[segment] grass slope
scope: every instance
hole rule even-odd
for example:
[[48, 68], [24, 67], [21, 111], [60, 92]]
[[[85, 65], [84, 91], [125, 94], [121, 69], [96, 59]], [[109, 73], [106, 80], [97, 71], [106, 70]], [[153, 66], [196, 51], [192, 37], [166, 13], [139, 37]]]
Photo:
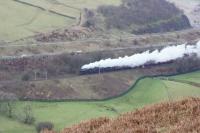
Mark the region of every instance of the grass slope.
[[[150, 104], [157, 103], [163, 101], [170, 101], [180, 99], [187, 97], [195, 96], [200, 97], [200, 88], [187, 84], [169, 81], [158, 79], [160, 78], [146, 78], [141, 80], [131, 92], [124, 96], [119, 98], [102, 102], [56, 102], [52, 103], [44, 102], [18, 102], [18, 109], [28, 103], [32, 105], [37, 122], [44, 121], [50, 121], [54, 123], [57, 130], [63, 129], [63, 127], [72, 125], [77, 123], [83, 120], [87, 120], [91, 118], [94, 118], [102, 116], [108, 116], [113, 117], [117, 116], [121, 113], [133, 110]], [[194, 82], [200, 79], [200, 71], [193, 73], [171, 77], [169, 78], [176, 78], [181, 79], [188, 78]], [[33, 133], [33, 127], [28, 132], [26, 127], [22, 126], [18, 126], [15, 130], [23, 130], [23, 133], [26, 129], [26, 133]], [[4, 129], [5, 133], [10, 130], [7, 126], [0, 124], [0, 129]], [[8, 123], [4, 120], [3, 122], [1, 119], [0, 123]], [[17, 123], [10, 123], [15, 125]]]
[[4, 1], [0, 1], [0, 18], [1, 16], [0, 25], [0, 40], [5, 40], [5, 41], [18, 39], [32, 35], [36, 32], [45, 31], [50, 30], [54, 28], [60, 28], [58, 27], [68, 26], [75, 22], [74, 21], [74, 20], [64, 17], [46, 12], [34, 7], [26, 6], [17, 2], [11, 0], [8, 0]]
[[[95, 9], [96, 8], [100, 5], [116, 5], [116, 6], [121, 4], [121, 0], [57, 0], [57, 1], [66, 5], [68, 5], [78, 8], [82, 9], [85, 8]], [[45, 0], [47, 1], [49, 0]]]
[[192, 73], [188, 74], [180, 75], [174, 77], [174, 79], [176, 79], [188, 81], [199, 83], [200, 83], [200, 74], [198, 73]]
[[97, 133], [133, 133], [137, 132], [138, 133], [145, 133], [149, 132], [154, 133], [179, 133], [198, 132], [200, 129], [200, 120], [199, 122], [200, 116], [199, 117], [200, 110], [199, 108], [200, 104], [200, 99], [198, 98], [190, 98], [175, 102], [166, 102], [150, 106], [145, 107], [136, 111], [131, 112], [123, 114], [118, 117], [114, 119], [104, 118], [93, 119], [68, 128], [65, 128], [61, 133]]
[[[115, 4], [120, 3], [120, 0], [86, 0], [67, 0], [69, 1], [61, 0], [57, 1], [58, 4], [55, 3], [55, 1], [47, 0], [20, 0], [20, 1], [28, 3], [44, 8], [46, 10], [42, 10], [33, 6], [28, 5], [12, 0], [1, 0], [0, 3], [0, 40], [9, 41], [11, 41], [30, 36], [37, 32], [46, 32], [55, 29], [64, 27], [68, 27], [76, 23], [76, 20], [60, 15], [59, 16], [59, 12], [61, 14], [71, 16], [76, 18], [80, 16], [80, 11], [74, 8], [82, 9], [83, 8], [95, 8], [99, 5], [104, 4], [112, 4], [117, 5]], [[50, 10], [58, 13], [58, 14], [57, 14], [50, 12]]]

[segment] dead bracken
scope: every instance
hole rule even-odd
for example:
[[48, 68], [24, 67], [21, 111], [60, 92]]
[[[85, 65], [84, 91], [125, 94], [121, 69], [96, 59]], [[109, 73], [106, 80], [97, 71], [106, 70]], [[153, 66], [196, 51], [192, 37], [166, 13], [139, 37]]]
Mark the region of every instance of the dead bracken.
[[175, 133], [179, 132], [183, 133], [194, 132], [200, 132], [200, 99], [198, 98], [190, 98], [188, 99], [171, 103], [164, 103], [158, 104], [151, 106], [132, 112], [124, 114], [115, 119], [103, 118], [95, 119], [75, 125], [69, 128], [65, 128], [61, 133], [117, 133], [149, 133], [166, 132]]

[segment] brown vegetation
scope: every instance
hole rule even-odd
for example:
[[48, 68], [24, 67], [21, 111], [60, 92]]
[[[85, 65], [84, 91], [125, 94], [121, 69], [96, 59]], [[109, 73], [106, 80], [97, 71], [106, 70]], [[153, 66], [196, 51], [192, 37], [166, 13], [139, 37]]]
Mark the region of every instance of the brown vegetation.
[[128, 90], [137, 79], [142, 76], [147, 75], [171, 74], [176, 72], [176, 69], [174, 69], [172, 64], [167, 64], [145, 68], [139, 69], [141, 68], [130, 70], [120, 71], [116, 72], [97, 74], [80, 76], [72, 77], [63, 77], [63, 79], [56, 79], [37, 81], [32, 81], [20, 82], [22, 81], [14, 82], [2, 82], [0, 88], [1, 91], [7, 92], [11, 92], [17, 95], [20, 99], [37, 100], [41, 99], [46, 100], [61, 100], [68, 99], [72, 100], [87, 99], [104, 99], [110, 97], [116, 96], [121, 94]]
[[[22, 61], [13, 65], [9, 65], [12, 67], [16, 66], [19, 68], [24, 68], [22, 69], [13, 70], [6, 73], [12, 76], [12, 81], [3, 81], [8, 78], [2, 77], [1, 82], [0, 90], [7, 93], [13, 93], [17, 95], [20, 99], [37, 100], [41, 99], [46, 100], [61, 100], [68, 99], [72, 100], [85, 99], [103, 99], [119, 95], [127, 91], [130, 86], [140, 77], [149, 75], [150, 76], [164, 74], [172, 74], [188, 72], [194, 70], [200, 69], [200, 60], [195, 55], [191, 57], [185, 57], [169, 63], [157, 65], [147, 66], [144, 68], [138, 68], [131, 70], [127, 70], [115, 72], [96, 74], [80, 76], [82, 75], [77, 75], [74, 73], [79, 71], [79, 67], [81, 62], [74, 57], [71, 57], [71, 61], [65, 56], [57, 58], [48, 58], [51, 60], [46, 60], [45, 66], [39, 67], [42, 62], [34, 62], [34, 60], [28, 61], [28, 65], [20, 65]], [[13, 79], [20, 77], [20, 72], [26, 74], [22, 77], [23, 83], [20, 79], [16, 81]], [[70, 68], [74, 68], [67, 70], [69, 66], [75, 66]], [[45, 70], [48, 73], [45, 77]], [[73, 64], [73, 60], [76, 60]], [[1, 68], [0, 71], [4, 71]], [[71, 74], [69, 72], [75, 72]], [[34, 75], [34, 70], [36, 72]], [[3, 64], [0, 66], [4, 66]], [[64, 72], [64, 68], [66, 67]]]
[[50, 79], [65, 76], [77, 75], [82, 65], [86, 64], [103, 59], [110, 58], [118, 58], [119, 56], [132, 55], [135, 53], [138, 53], [147, 50], [152, 50], [156, 48], [160, 48], [164, 46], [157, 46], [155, 47], [149, 47], [133, 49], [129, 49], [115, 50], [99, 51], [87, 53], [83, 52], [63, 53], [55, 55], [46, 55], [30, 56], [18, 58], [9, 58], [1, 59], [0, 62], [0, 81], [21, 79], [24, 81], [33, 80], [37, 79], [37, 80], [46, 78], [46, 71], [47, 73], [48, 79]]
[[154, 133], [158, 132], [169, 133], [167, 132], [173, 133], [182, 132], [180, 133], [196, 132], [200, 132], [200, 99], [198, 98], [192, 98], [180, 101], [171, 103], [163, 103], [144, 108], [136, 111], [125, 114], [122, 115], [115, 119], [101, 118], [92, 120], [73, 126], [69, 128], [64, 129], [61, 133], [117, 133], [137, 133]]
[[89, 38], [91, 35], [91, 29], [82, 27], [80, 27], [76, 26], [78, 27], [73, 27], [69, 29], [59, 30], [55, 30], [51, 32], [47, 33], [41, 33], [36, 35], [35, 38], [37, 41], [44, 42], [50, 42], [67, 41], [71, 41], [84, 38]]

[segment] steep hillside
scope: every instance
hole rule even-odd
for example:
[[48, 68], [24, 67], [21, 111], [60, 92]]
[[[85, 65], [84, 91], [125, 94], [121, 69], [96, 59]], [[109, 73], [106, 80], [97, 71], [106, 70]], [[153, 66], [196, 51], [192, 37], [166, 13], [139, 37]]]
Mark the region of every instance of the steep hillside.
[[89, 133], [87, 132], [94, 133], [120, 133], [125, 132], [129, 133], [134, 132], [141, 132], [145, 133], [149, 132], [153, 133], [154, 132], [171, 133], [175, 133], [179, 132], [183, 133], [194, 132], [199, 132], [200, 130], [200, 120], [199, 122], [200, 116], [199, 117], [200, 109], [200, 99], [196, 98], [190, 98], [192, 99], [183, 100], [178, 102], [157, 104], [157, 105], [152, 106], [143, 108], [143, 109], [132, 112], [125, 114], [122, 115], [115, 119], [101, 118], [82, 123], [78, 125], [76, 125], [70, 128], [66, 128], [62, 133]]
[[[177, 8], [171, 3], [168, 2], [164, 0], [123, 0], [122, 4], [119, 6], [100, 6], [98, 9], [98, 13], [102, 15], [105, 18], [106, 28], [111, 29], [116, 29], [123, 30], [136, 34], [153, 33], [171, 31], [184, 29], [190, 27], [190, 24], [188, 18]], [[95, 25], [95, 19], [93, 20], [92, 21], [90, 17], [88, 22], [87, 20], [87, 25], [91, 25], [93, 24]], [[96, 19], [96, 23], [100, 23]]]
[[168, 1], [173, 3], [179, 8], [184, 11], [184, 12], [187, 16], [189, 19], [192, 26], [196, 28], [196, 27], [200, 27], [200, 0], [190, 0], [188, 3], [188, 0], [168, 0]]

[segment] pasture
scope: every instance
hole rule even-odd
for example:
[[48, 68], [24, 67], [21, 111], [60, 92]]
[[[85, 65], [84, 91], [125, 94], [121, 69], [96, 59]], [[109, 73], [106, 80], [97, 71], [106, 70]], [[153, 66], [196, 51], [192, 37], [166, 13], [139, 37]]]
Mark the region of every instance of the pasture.
[[[77, 123], [81, 121], [102, 116], [106, 116], [115, 117], [122, 113], [134, 110], [151, 104], [158, 103], [164, 101], [172, 101], [180, 99], [187, 97], [200, 97], [200, 87], [199, 87], [184, 83], [170, 80], [168, 79], [189, 80], [198, 84], [200, 80], [200, 71], [187, 74], [170, 77], [166, 78], [161, 77], [153, 78], [147, 78], [140, 80], [132, 90], [127, 94], [121, 97], [110, 100], [98, 102], [50, 102], [52, 103], [46, 102], [21, 102], [17, 103], [17, 108], [22, 108], [25, 104], [29, 104], [33, 107], [33, 112], [36, 118], [36, 123], [43, 121], [49, 121], [55, 124], [55, 129], [60, 130], [67, 126]], [[7, 133], [15, 131], [17, 133], [25, 132], [28, 133], [34, 133], [34, 126], [30, 127], [3, 117], [0, 117], [0, 123], [10, 123], [8, 124], [0, 124], [0, 129]]]
[[80, 17], [80, 13], [83, 8], [95, 8], [100, 5], [103, 4], [107, 4], [118, 5], [120, 2], [120, 0], [109, 0], [105, 1], [99, 0], [67, 0], [69, 1], [61, 0], [25, 0], [2, 0], [0, 3], [0, 41], [2, 40], [7, 42], [16, 40], [34, 35], [36, 33], [43, 32], [47, 32], [56, 29], [69, 27], [76, 23], [78, 18]]
[[26, 6], [20, 3], [11, 0], [7, 0], [5, 1], [1, 1], [0, 4], [0, 18], [1, 16], [0, 25], [0, 40], [10, 41], [15, 40], [33, 35], [36, 33], [46, 31], [65, 26], [70, 26], [75, 21], [72, 19], [53, 14], [50, 13], [30, 6]]

